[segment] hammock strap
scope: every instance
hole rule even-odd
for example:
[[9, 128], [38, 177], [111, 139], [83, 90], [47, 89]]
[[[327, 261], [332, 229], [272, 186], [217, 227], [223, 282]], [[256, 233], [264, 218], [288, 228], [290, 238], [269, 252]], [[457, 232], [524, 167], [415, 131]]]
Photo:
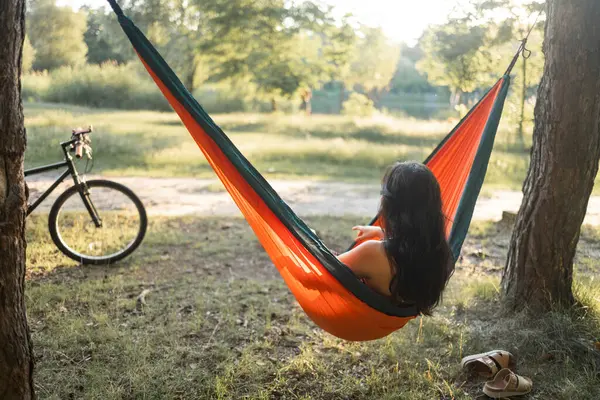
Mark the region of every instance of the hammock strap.
[[540, 10], [535, 20], [529, 29], [525, 37], [521, 41], [521, 43], [516, 53], [511, 62], [504, 75], [509, 75], [517, 62], [520, 55], [522, 55], [524, 59], [528, 59], [531, 55], [531, 51], [526, 48], [527, 43], [529, 38], [539, 19], [543, 11], [544, 10]]
[[117, 0], [107, 0], [113, 10], [118, 17], [122, 17], [124, 16], [123, 12], [121, 8], [116, 1]]

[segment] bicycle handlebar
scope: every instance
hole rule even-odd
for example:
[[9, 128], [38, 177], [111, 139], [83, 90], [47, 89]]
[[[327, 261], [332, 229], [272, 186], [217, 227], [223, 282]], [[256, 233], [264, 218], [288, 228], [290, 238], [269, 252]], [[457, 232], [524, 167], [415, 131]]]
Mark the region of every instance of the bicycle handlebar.
[[92, 133], [93, 129], [94, 128], [90, 125], [88, 129], [78, 128], [72, 130], [73, 137], [74, 136], [76, 136], [84, 134]]
[[75, 155], [78, 159], [82, 158], [83, 154], [83, 143], [79, 142], [75, 145]]
[[75, 157], [79, 159], [83, 157], [84, 151], [91, 159], [91, 153], [90, 140], [87, 135], [93, 131], [93, 127], [90, 125], [88, 129], [78, 128], [72, 130], [72, 140], [63, 144], [70, 144], [70, 151], [75, 151]]

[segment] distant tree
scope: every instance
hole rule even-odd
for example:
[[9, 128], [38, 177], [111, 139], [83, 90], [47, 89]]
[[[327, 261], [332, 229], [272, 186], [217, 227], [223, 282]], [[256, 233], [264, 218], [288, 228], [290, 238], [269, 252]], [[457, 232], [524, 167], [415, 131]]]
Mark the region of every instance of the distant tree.
[[[419, 43], [424, 52], [424, 58], [417, 63], [417, 68], [426, 75], [432, 84], [450, 87], [452, 95], [450, 100], [454, 106], [460, 102], [462, 93], [468, 93], [480, 88], [489, 87], [503, 71], [501, 69], [515, 52], [519, 41], [527, 35], [529, 28], [529, 18], [532, 13], [537, 13], [542, 5], [541, 1], [491, 0], [471, 0], [465, 12], [451, 18], [444, 24], [432, 27], [423, 34]], [[517, 140], [523, 147], [524, 139], [524, 125], [526, 118], [526, 99], [539, 82], [543, 60], [540, 49], [541, 45], [540, 25], [537, 25], [531, 35], [529, 47], [536, 55], [529, 60], [523, 59], [515, 70], [513, 88], [507, 104], [517, 110]]]
[[454, 106], [458, 104], [462, 93], [472, 91], [479, 87], [490, 83], [488, 77], [491, 65], [491, 54], [488, 45], [488, 26], [474, 26], [469, 18], [452, 19], [442, 25], [434, 26], [427, 30], [421, 38], [419, 44], [423, 50], [424, 56], [417, 64], [417, 69], [427, 75], [429, 81], [435, 85], [449, 87], [452, 93], [451, 102]]
[[72, 66], [83, 64], [86, 60], [87, 48], [83, 36], [86, 29], [86, 17], [80, 13], [75, 12], [69, 7], [57, 7], [52, 0], [39, 0], [33, 3], [33, 7], [28, 16], [28, 32], [32, 45], [36, 52], [36, 57], [32, 67], [37, 70], [51, 70], [65, 65]]
[[212, 33], [211, 39], [205, 42], [202, 47], [204, 51], [211, 54], [214, 65], [213, 79], [248, 79], [257, 85], [263, 95], [271, 98], [274, 110], [277, 106], [277, 98], [301, 95], [302, 107], [307, 113], [311, 112], [310, 102], [313, 90], [335, 75], [335, 71], [344, 69], [346, 53], [350, 52], [350, 47], [344, 46], [344, 41], [351, 40], [346, 24], [336, 27], [330, 8], [308, 1], [295, 4], [289, 4], [281, 0], [267, 0], [260, 2], [252, 2], [245, 0], [213, 0], [203, 5], [203, 10], [210, 16], [208, 24]]
[[182, 78], [185, 85], [191, 91], [210, 78], [210, 64], [212, 56], [205, 48], [205, 43], [211, 41], [213, 34], [209, 26], [210, 13], [205, 11], [204, 6], [209, 5], [212, 0], [205, 0], [198, 2], [183, 0], [173, 0], [169, 21], [165, 21], [169, 31], [168, 35], [169, 40], [161, 49], [166, 58], [176, 71]]
[[290, 42], [291, 46], [297, 50], [291, 52], [301, 70], [297, 75], [299, 79], [299, 91], [302, 101], [301, 108], [308, 114], [312, 113], [311, 100], [313, 90], [320, 88], [326, 81], [337, 80], [349, 76], [356, 36], [354, 31], [349, 21], [350, 15], [345, 15], [340, 24], [337, 24], [332, 14], [332, 7], [322, 7], [316, 3], [307, 1], [290, 10], [296, 22], [296, 29], [299, 33], [294, 36]]
[[358, 32], [358, 38], [348, 76], [345, 80], [346, 84], [349, 88], [356, 88], [364, 92], [370, 99], [376, 103], [381, 93], [388, 89], [397, 68], [398, 61], [400, 57], [400, 45], [392, 44], [388, 39], [380, 28], [373, 28], [362, 25]]
[[[507, 102], [516, 107], [518, 115], [517, 120], [517, 131], [516, 135], [517, 143], [521, 148], [525, 148], [524, 131], [524, 125], [528, 119], [526, 107], [526, 102], [532, 90], [536, 88], [540, 81], [543, 72], [544, 58], [542, 51], [543, 31], [543, 23], [540, 18], [543, 14], [546, 1], [496, 0], [478, 0], [474, 3], [478, 20], [484, 20], [497, 31], [494, 39], [490, 44], [497, 54], [507, 59], [514, 50], [515, 43], [525, 38], [531, 30], [527, 45], [526, 57], [522, 57], [515, 71], [513, 82], [513, 91]], [[497, 14], [506, 15], [505, 19], [498, 21]], [[529, 22], [530, 16], [537, 16], [535, 21]], [[530, 23], [537, 23], [530, 27]]]
[[348, 14], [343, 17], [340, 25], [330, 25], [326, 31], [325, 37], [326, 45], [324, 51], [324, 58], [328, 61], [330, 66], [329, 75], [329, 80], [338, 82], [339, 90], [339, 109], [341, 113], [345, 99], [346, 83], [350, 75], [352, 62], [357, 39], [356, 33], [351, 23], [352, 16]]
[[30, 71], [33, 65], [35, 58], [35, 50], [32, 46], [28, 37], [29, 36], [25, 36], [23, 47], [22, 73], [26, 73]]
[[111, 28], [111, 20], [114, 20], [114, 16], [106, 13], [103, 9], [96, 9], [84, 8], [83, 11], [87, 13], [87, 29], [84, 34], [84, 40], [87, 47], [87, 62], [91, 64], [101, 64], [110, 61], [115, 61], [118, 63], [123, 63], [130, 59], [130, 54], [120, 51], [115, 44], [116, 37], [120, 38], [123, 36], [121, 31], [113, 31]]
[[328, 79], [329, 64], [323, 55], [323, 44], [320, 36], [307, 32], [300, 32], [290, 40], [281, 43], [277, 50], [280, 58], [270, 60], [264, 67], [256, 71], [253, 75], [253, 79], [260, 89], [267, 94], [285, 97], [291, 97], [298, 94], [302, 102], [301, 108], [309, 116], [312, 111], [311, 102], [312, 92]]
[[405, 44], [401, 45], [401, 55], [393, 78], [391, 84], [390, 91], [400, 93], [429, 93], [436, 92], [437, 88], [432, 85], [428, 80], [426, 75], [421, 72], [416, 68], [416, 64], [423, 58], [423, 53], [419, 46], [410, 47]]

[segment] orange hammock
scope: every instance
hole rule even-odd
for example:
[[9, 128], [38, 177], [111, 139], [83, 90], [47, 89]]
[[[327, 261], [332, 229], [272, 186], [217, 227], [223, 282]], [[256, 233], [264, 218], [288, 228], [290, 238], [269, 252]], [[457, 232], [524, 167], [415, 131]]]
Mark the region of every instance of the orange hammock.
[[[119, 19], [121, 25], [148, 71], [170, 104], [179, 116], [219, 178], [245, 217], [291, 291], [307, 315], [319, 326], [331, 334], [346, 340], [363, 341], [381, 338], [402, 327], [419, 314], [412, 305], [400, 306], [392, 304], [384, 297], [368, 288], [346, 266], [342, 264], [300, 218], [288, 207], [260, 174], [213, 121], [186, 89], [158, 52], [135, 25], [125, 16], [114, 0], [108, 0]], [[510, 81], [508, 74], [517, 59], [518, 52], [507, 72], [432, 153], [426, 162], [437, 178], [441, 187], [445, 214], [452, 222], [447, 225], [447, 233], [455, 258], [459, 255], [472, 215], [475, 203], [483, 181]]]

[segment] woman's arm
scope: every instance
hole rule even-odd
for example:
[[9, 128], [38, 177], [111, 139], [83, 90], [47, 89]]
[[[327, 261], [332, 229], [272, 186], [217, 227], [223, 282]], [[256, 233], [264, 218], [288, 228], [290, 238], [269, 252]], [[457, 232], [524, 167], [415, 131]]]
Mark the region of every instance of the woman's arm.
[[351, 229], [358, 232], [356, 240], [360, 241], [377, 240], [384, 240], [384, 233], [381, 227], [375, 226], [356, 226]]

